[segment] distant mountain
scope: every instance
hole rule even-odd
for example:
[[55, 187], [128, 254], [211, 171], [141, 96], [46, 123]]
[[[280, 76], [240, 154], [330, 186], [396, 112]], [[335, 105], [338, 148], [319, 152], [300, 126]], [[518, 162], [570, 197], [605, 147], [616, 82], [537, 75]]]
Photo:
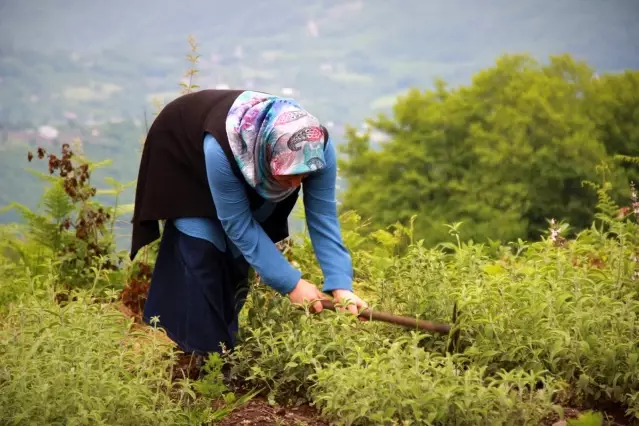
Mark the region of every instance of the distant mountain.
[[[122, 111], [139, 114], [151, 94], [177, 91], [176, 81], [183, 69], [187, 34], [194, 34], [202, 47], [202, 86], [228, 85], [280, 92], [287, 87], [327, 121], [359, 121], [380, 108], [387, 109], [395, 95], [411, 86], [429, 87], [437, 76], [453, 84], [465, 83], [476, 70], [491, 65], [496, 57], [506, 52], [525, 52], [541, 57], [566, 51], [602, 70], [639, 68], [639, 0], [535, 0], [531, 1], [421, 0], [317, 0], [297, 3], [283, 0], [232, 2], [196, 0], [186, 3], [169, 0], [106, 1], [66, 0], [31, 1], [1, 0], [0, 5], [0, 79], [18, 65], [18, 74], [11, 85], [23, 86], [23, 93], [5, 97], [7, 82], [0, 83], [0, 104], [8, 116], [13, 103], [34, 106], [33, 94], [50, 109], [68, 105], [85, 105], [101, 117], [119, 115]], [[47, 92], [62, 92], [51, 102], [44, 101]], [[47, 55], [30, 61], [24, 58], [28, 52]]]
[[182, 52], [185, 34], [194, 33], [211, 52], [228, 55], [241, 45], [247, 58], [258, 57], [267, 49], [319, 59], [328, 54], [358, 53], [374, 62], [387, 59], [437, 63], [481, 61], [485, 65], [501, 52], [526, 50], [534, 54], [569, 51], [603, 67], [626, 67], [631, 53], [637, 54], [639, 3], [635, 0], [537, 0], [519, 1], [497, 0], [486, 1], [466, 0], [314, 0], [306, 2], [292, 2], [284, 0], [231, 2], [196, 0], [186, 3], [170, 0], [49, 0], [45, 1], [3, 0], [0, 4], [0, 44], [46, 51], [62, 49], [86, 53], [108, 50], [163, 53], [172, 55]]
[[[127, 166], [119, 166], [118, 177], [123, 180], [135, 179], [136, 150], [145, 127], [153, 118], [153, 98], [166, 102], [179, 93], [178, 83], [188, 65], [185, 59], [188, 33], [196, 36], [202, 56], [197, 83], [202, 87], [250, 88], [293, 96], [332, 128], [339, 144], [344, 124], [359, 125], [365, 118], [390, 109], [396, 96], [410, 87], [431, 88], [434, 78], [442, 78], [452, 85], [467, 83], [475, 72], [492, 65], [502, 53], [529, 53], [544, 60], [549, 55], [567, 52], [604, 72], [639, 67], [639, 0], [491, 0], [313, 0], [297, 2], [283, 0], [231, 2], [227, 1], [123, 0], [0, 0], [0, 168], [5, 176], [22, 175], [24, 146], [40, 126], [50, 125], [64, 134], [79, 132], [101, 149], [95, 151]], [[11, 190], [3, 185], [0, 199], [26, 200], [18, 178], [13, 178]], [[121, 122], [129, 124], [126, 133], [116, 129]]]

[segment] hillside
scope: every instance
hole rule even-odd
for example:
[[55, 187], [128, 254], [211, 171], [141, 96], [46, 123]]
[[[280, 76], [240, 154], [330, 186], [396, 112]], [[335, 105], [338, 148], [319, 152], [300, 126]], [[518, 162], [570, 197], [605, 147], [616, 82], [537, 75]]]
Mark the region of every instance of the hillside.
[[[639, 424], [639, 28], [639, 0], [541, 0], [522, 2], [459, 0], [317, 0], [309, 2], [215, 2], [59, 0], [0, 0], [0, 424], [42, 424], [169, 425], [371, 426], [380, 424], [477, 425], [629, 426]], [[354, 292], [369, 304], [357, 318], [341, 309], [340, 292], [317, 314], [304, 302], [318, 293], [278, 292], [263, 268], [249, 272], [248, 293], [238, 263], [210, 257], [220, 275], [198, 268], [203, 257], [180, 249], [174, 266], [156, 268], [158, 240], [130, 259], [130, 218], [143, 136], [160, 105], [178, 95], [191, 33], [200, 44], [197, 87], [246, 87], [294, 96], [327, 125], [344, 156], [339, 161], [339, 225], [348, 257], [318, 256], [328, 233], [304, 228], [301, 208], [291, 215], [291, 237], [276, 246], [304, 280], [325, 292], [352, 282]], [[182, 294], [217, 308], [207, 313], [191, 303], [179, 307], [179, 295], [165, 303], [186, 314], [179, 327], [210, 331], [239, 326], [236, 345], [206, 359], [189, 352], [167, 325], [179, 316], [145, 309], [152, 281], [157, 291], [157, 277], [177, 278], [172, 269], [193, 278], [178, 284]], [[329, 266], [353, 261], [352, 275], [339, 279]], [[219, 309], [219, 294], [233, 295], [234, 305]], [[245, 294], [249, 297], [234, 322], [230, 316]], [[227, 324], [205, 324], [201, 319], [222, 316]], [[328, 207], [313, 214], [326, 218]]]
[[175, 82], [183, 70], [187, 34], [194, 34], [201, 46], [202, 61], [201, 86], [251, 87], [277, 92], [286, 87], [326, 121], [356, 123], [378, 110], [389, 107], [394, 96], [410, 87], [429, 87], [438, 76], [453, 85], [467, 82], [472, 73], [493, 63], [496, 57], [506, 52], [526, 52], [541, 57], [566, 51], [602, 70], [612, 71], [639, 67], [639, 29], [636, 25], [639, 6], [634, 0], [603, 2], [588, 0], [566, 0], [560, 3], [547, 0], [516, 4], [502, 0], [479, 6], [471, 1], [406, 0], [399, 9], [392, 2], [364, 0], [348, 1], [323, 0], [293, 7], [283, 1], [255, 2], [239, 11], [232, 2], [211, 7], [209, 2], [195, 0], [186, 8], [168, 0], [89, 2], [74, 0], [55, 0], [34, 5], [16, 0], [4, 0], [0, 10], [0, 47], [2, 51], [0, 95], [4, 121], [14, 122], [19, 106], [36, 112], [40, 121], [60, 119], [69, 107], [84, 120], [101, 120], [124, 114], [141, 118], [144, 106], [149, 107], [151, 96], [169, 98], [178, 90]]
[[[25, 143], [47, 142], [46, 132], [39, 136], [38, 127], [53, 126], [65, 141], [79, 134], [94, 158], [111, 157], [118, 166], [115, 177], [124, 181], [135, 179], [138, 143], [156, 108], [154, 101], [167, 102], [180, 92], [177, 83], [187, 66], [184, 56], [188, 51], [187, 34], [194, 34], [200, 46], [201, 60], [198, 81], [201, 87], [246, 87], [294, 96], [326, 122], [340, 144], [345, 124], [357, 126], [368, 117], [390, 110], [396, 96], [411, 87], [430, 88], [437, 77], [453, 85], [468, 83], [474, 72], [492, 65], [500, 54], [527, 52], [543, 59], [552, 54], [567, 52], [603, 72], [639, 67], [639, 3], [633, 0], [598, 1], [590, 0], [538, 1], [517, 4], [501, 0], [479, 6], [470, 0], [441, 1], [427, 0], [405, 0], [402, 4], [378, 0], [341, 1], [324, 0], [295, 5], [279, 0], [264, 3], [255, 1], [238, 9], [234, 3], [221, 3], [212, 7], [210, 2], [196, 0], [185, 7], [169, 0], [126, 2], [119, 0], [96, 2], [61, 0], [34, 3], [15, 0], [0, 1], [0, 176], [3, 182], [0, 204], [13, 200], [34, 205], [36, 181], [24, 172]], [[0, 214], [0, 222], [15, 218]]]

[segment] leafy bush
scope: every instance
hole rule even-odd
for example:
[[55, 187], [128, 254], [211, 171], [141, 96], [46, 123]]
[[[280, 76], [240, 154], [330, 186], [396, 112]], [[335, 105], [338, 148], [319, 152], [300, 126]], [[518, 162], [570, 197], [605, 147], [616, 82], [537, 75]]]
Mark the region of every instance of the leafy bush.
[[[29, 424], [33, 421], [49, 424], [85, 424], [89, 423], [126, 424], [198, 424], [208, 413], [202, 403], [194, 403], [192, 385], [187, 383], [173, 385], [170, 380], [170, 366], [175, 356], [157, 331], [142, 332], [130, 331], [130, 321], [110, 304], [92, 302], [85, 293], [75, 294], [77, 300], [62, 306], [53, 301], [51, 293], [48, 298], [31, 298], [12, 306], [0, 324], [0, 410], [4, 424]], [[174, 401], [172, 394], [179, 395]]]
[[[375, 309], [452, 323], [454, 306], [459, 310], [451, 337], [412, 332], [384, 324], [358, 321], [340, 313], [327, 312], [317, 315], [291, 307], [290, 303], [259, 284], [252, 293], [240, 347], [227, 357], [241, 378], [268, 388], [268, 397], [275, 402], [313, 401], [337, 424], [389, 424], [404, 421], [420, 424], [532, 424], [563, 405], [600, 406], [615, 404], [625, 407], [627, 414], [639, 419], [639, 263], [639, 231], [632, 209], [622, 216], [608, 195], [609, 186], [590, 184], [600, 197], [595, 223], [571, 241], [563, 237], [568, 225], [552, 222], [546, 238], [536, 242], [520, 242], [498, 247], [462, 241], [459, 223], [448, 228], [454, 242], [445, 242], [432, 249], [413, 239], [412, 229], [398, 225], [388, 230], [359, 231], [363, 226], [358, 216], [350, 213], [343, 217], [345, 240], [356, 260], [358, 283]], [[287, 245], [287, 254], [298, 262], [308, 278], [319, 283], [320, 272], [308, 238]]]
[[[493, 378], [486, 378], [485, 368], [473, 366], [463, 369], [453, 357], [444, 357], [436, 353], [424, 351], [419, 345], [419, 336], [397, 339], [387, 350], [368, 360], [342, 367], [332, 364], [317, 371], [317, 384], [312, 391], [313, 398], [324, 411], [344, 424], [391, 424], [396, 421], [408, 424], [454, 424], [458, 425], [531, 424], [537, 422], [553, 411], [554, 380], [518, 369], [500, 374]], [[544, 386], [539, 389], [535, 389], [541, 380]]]
[[[396, 99], [391, 114], [380, 114], [367, 120], [367, 131], [348, 126], [340, 151], [346, 156], [340, 158], [340, 175], [347, 183], [342, 198], [344, 211], [354, 209], [380, 226], [388, 226], [398, 221], [405, 225], [416, 215], [416, 233], [430, 248], [446, 238], [445, 224], [464, 220], [466, 236], [482, 242], [493, 240], [538, 239], [544, 231], [546, 218], [555, 217], [568, 220], [577, 232], [587, 228], [593, 219], [594, 197], [580, 182], [597, 178], [597, 166], [601, 161], [610, 162], [609, 179], [615, 183], [615, 199], [627, 201], [627, 195], [621, 192], [628, 180], [638, 179], [637, 170], [626, 167], [612, 167], [614, 155], [639, 156], [639, 128], [637, 124], [639, 73], [636, 69], [598, 75], [589, 65], [566, 54], [548, 57], [544, 62], [526, 54], [507, 54], [498, 58], [493, 65], [476, 73], [467, 85], [450, 86], [444, 81], [435, 81], [433, 89], [412, 88]], [[384, 137], [384, 142], [378, 143], [380, 135]]]

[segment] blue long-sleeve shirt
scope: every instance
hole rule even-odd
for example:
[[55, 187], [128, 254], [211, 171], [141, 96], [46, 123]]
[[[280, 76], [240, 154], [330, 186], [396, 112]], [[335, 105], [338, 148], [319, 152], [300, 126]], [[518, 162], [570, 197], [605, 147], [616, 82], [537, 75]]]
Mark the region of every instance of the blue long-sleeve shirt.
[[[269, 216], [274, 208], [275, 204], [267, 201], [256, 212], [251, 212], [248, 199], [242, 188], [243, 184], [233, 172], [227, 158], [222, 149], [212, 135], [206, 134], [204, 141], [204, 152], [209, 186], [216, 208], [219, 222], [204, 218], [183, 218], [175, 220], [176, 227], [187, 235], [205, 239], [216, 245], [221, 251], [232, 250], [236, 256], [242, 254], [260, 275], [266, 284], [285, 295], [294, 289], [302, 274], [291, 265], [266, 234], [259, 224]], [[309, 175], [304, 181], [302, 189], [306, 220], [313, 248], [324, 277], [323, 290], [327, 292], [337, 289], [352, 290], [352, 263], [350, 255], [343, 243], [337, 214], [336, 188], [337, 162], [335, 147], [329, 137], [325, 150], [326, 168]]]

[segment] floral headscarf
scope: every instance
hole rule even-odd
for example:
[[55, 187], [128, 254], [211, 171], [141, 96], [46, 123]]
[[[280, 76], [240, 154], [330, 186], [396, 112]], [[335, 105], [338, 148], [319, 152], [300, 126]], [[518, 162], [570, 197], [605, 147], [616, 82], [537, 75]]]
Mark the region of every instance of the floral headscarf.
[[281, 201], [296, 189], [283, 186], [273, 177], [306, 174], [324, 168], [326, 164], [324, 156], [324, 132], [317, 118], [311, 115], [293, 100], [259, 92], [245, 91], [235, 101], [229, 111], [226, 122], [226, 130], [230, 146], [240, 170], [248, 183], [263, 197], [272, 201]]

